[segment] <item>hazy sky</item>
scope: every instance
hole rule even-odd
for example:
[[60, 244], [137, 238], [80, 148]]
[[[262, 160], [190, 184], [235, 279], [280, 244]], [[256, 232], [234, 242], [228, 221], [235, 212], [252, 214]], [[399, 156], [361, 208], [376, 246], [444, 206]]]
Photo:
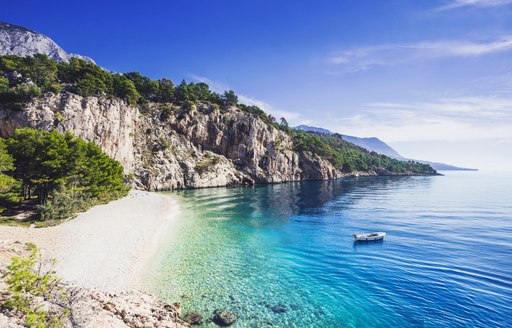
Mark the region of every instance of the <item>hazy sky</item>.
[[100, 65], [119, 72], [138, 71], [153, 78], [170, 77], [177, 82], [183, 79], [208, 82], [214, 90], [234, 89], [246, 103], [254, 103], [278, 117], [285, 116], [293, 125], [308, 124], [355, 136], [376, 136], [387, 142], [404, 156], [490, 170], [512, 170], [512, 0], [446, 0], [300, 1], [250, 0], [112, 1], [18, 1], [3, 1], [0, 20], [24, 26], [48, 35], [68, 51], [90, 56]]

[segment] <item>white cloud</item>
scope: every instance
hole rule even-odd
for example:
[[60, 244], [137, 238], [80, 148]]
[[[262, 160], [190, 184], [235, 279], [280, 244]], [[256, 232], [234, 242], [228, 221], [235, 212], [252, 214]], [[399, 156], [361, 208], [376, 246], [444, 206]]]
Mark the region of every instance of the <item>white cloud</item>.
[[342, 133], [360, 136], [377, 136], [387, 141], [395, 142], [412, 141], [462, 141], [493, 140], [497, 142], [506, 143], [512, 139], [512, 98], [494, 97], [459, 97], [457, 98], [449, 98], [431, 102], [403, 103], [371, 103], [364, 105], [362, 110], [356, 115], [340, 118], [327, 126], [331, 129]]
[[258, 107], [267, 113], [272, 115], [278, 120], [283, 117], [293, 126], [303, 124], [310, 124], [311, 122], [310, 120], [306, 119], [300, 114], [295, 112], [291, 112], [278, 109], [271, 105], [261, 100], [250, 97], [243, 95], [239, 95], [239, 101], [247, 105], [253, 105]]
[[211, 90], [218, 93], [222, 94], [222, 93], [227, 90], [231, 90], [227, 83], [225, 83], [218, 81], [212, 80], [206, 77], [198, 75], [192, 74], [191, 73], [190, 78], [193, 80], [197, 82], [202, 82], [208, 84]]
[[470, 6], [481, 7], [493, 7], [510, 4], [512, 3], [512, 0], [453, 0], [447, 4], [438, 8], [438, 10], [447, 10]]
[[434, 41], [403, 44], [388, 44], [351, 49], [339, 52], [332, 55], [327, 58], [327, 63], [331, 69], [327, 72], [338, 74], [364, 71], [379, 66], [393, 66], [411, 62], [445, 58], [468, 57], [475, 57], [495, 53], [508, 51], [512, 50], [512, 35], [507, 35], [495, 40], [484, 42], [475, 42], [458, 40], [444, 41]]

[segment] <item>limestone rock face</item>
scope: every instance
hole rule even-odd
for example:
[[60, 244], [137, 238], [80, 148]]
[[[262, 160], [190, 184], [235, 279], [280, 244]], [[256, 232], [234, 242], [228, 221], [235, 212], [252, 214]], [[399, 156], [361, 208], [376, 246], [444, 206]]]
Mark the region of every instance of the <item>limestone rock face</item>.
[[143, 110], [128, 105], [125, 101], [103, 97], [83, 97], [65, 92], [60, 94], [47, 94], [28, 103], [21, 109], [6, 105], [0, 108], [0, 136], [9, 137], [16, 128], [28, 127], [71, 132], [100, 146], [107, 154], [120, 162], [136, 187], [148, 190], [160, 190], [240, 185], [259, 183], [276, 183], [289, 181], [335, 179], [343, 175], [330, 162], [310, 153], [293, 152], [293, 140], [286, 133], [266, 124], [259, 118], [233, 107], [225, 110], [206, 104], [197, 104], [192, 110], [166, 105], [152, 104]]
[[49, 130], [55, 129], [61, 132], [69, 131], [86, 140], [95, 142], [99, 146], [110, 156], [119, 161], [127, 172], [132, 172], [134, 163], [134, 147], [131, 135], [134, 133], [134, 125], [139, 115], [138, 110], [128, 106], [122, 101], [92, 97], [85, 98], [69, 93], [65, 93], [57, 95], [49, 95], [36, 99], [30, 103], [22, 110], [13, 110], [7, 106], [0, 110], [0, 136], [5, 137], [10, 136], [16, 128], [27, 127]]

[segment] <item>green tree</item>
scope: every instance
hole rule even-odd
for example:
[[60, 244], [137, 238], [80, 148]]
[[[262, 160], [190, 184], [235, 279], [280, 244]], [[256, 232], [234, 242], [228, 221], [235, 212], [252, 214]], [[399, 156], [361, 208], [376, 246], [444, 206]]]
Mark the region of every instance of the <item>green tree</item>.
[[238, 105], [238, 97], [233, 90], [228, 90], [230, 91], [225, 91], [223, 95], [222, 96], [223, 104], [226, 106], [234, 106]]
[[17, 129], [11, 138], [7, 140], [7, 148], [10, 154], [13, 156], [15, 165], [14, 176], [22, 181], [22, 196], [30, 198], [32, 190], [36, 191], [41, 204], [45, 203], [50, 192], [57, 186], [68, 178], [73, 169], [76, 165], [77, 155], [77, 149], [73, 147], [73, 135], [69, 132], [63, 135], [55, 131], [49, 132], [41, 130], [27, 129]]
[[174, 98], [177, 103], [180, 104], [184, 103], [191, 100], [192, 96], [192, 95], [189, 89], [189, 85], [184, 81], [186, 80], [182, 80], [180, 84], [175, 88], [174, 94]]
[[40, 87], [44, 91], [48, 91], [51, 87], [53, 83], [57, 81], [57, 71], [58, 73], [57, 64], [55, 61], [49, 59], [46, 55], [42, 54], [36, 54], [32, 57], [27, 57], [26, 59], [28, 62], [24, 70], [22, 70], [23, 75], [29, 78]]
[[103, 152], [97, 145], [92, 142], [86, 142], [82, 139], [76, 139], [80, 151], [79, 164], [75, 171], [74, 180], [79, 182], [88, 196], [95, 199], [100, 202], [110, 201], [126, 194], [127, 189], [124, 185], [124, 173], [123, 168], [119, 162], [112, 159]]
[[157, 101], [162, 103], [167, 102], [173, 102], [174, 100], [174, 94], [175, 90], [173, 82], [170, 79], [164, 78], [160, 80], [159, 79], [159, 84], [157, 97]]
[[127, 100], [128, 104], [134, 105], [142, 98], [138, 91], [133, 81], [129, 79], [122, 75], [113, 75], [113, 86], [115, 94], [118, 97]]
[[11, 56], [1, 56], [0, 59], [0, 70], [4, 72], [11, 72], [19, 69], [19, 62], [21, 57]]
[[0, 138], [0, 193], [4, 193], [9, 191], [11, 189], [15, 182], [13, 178], [5, 173], [14, 169], [14, 162], [12, 156], [8, 152], [5, 144], [5, 140]]
[[95, 76], [90, 73], [85, 73], [83, 77], [76, 80], [76, 82], [72, 90], [76, 93], [80, 95], [85, 97], [97, 95], [101, 95], [102, 92], [107, 93], [108, 89], [104, 82], [98, 77]]
[[8, 91], [9, 89], [9, 80], [7, 78], [1, 77], [0, 78], [0, 94]]
[[158, 81], [151, 80], [150, 78], [144, 76], [137, 72], [130, 72], [122, 75], [124, 76], [131, 81], [132, 81], [138, 93], [147, 100], [154, 101], [156, 100], [159, 92], [160, 85]]
[[289, 127], [289, 125], [287, 121], [283, 116], [280, 120], [280, 125], [284, 127]]
[[17, 129], [11, 138], [7, 140], [7, 149], [14, 159], [15, 168], [12, 175], [22, 181], [22, 196], [30, 198], [33, 191], [37, 194], [40, 204], [44, 204], [56, 189], [65, 188], [72, 185], [83, 191], [92, 202], [104, 202], [117, 198], [126, 194], [127, 189], [124, 185], [124, 175], [122, 166], [102, 152], [100, 148], [91, 142], [86, 142], [82, 139], [74, 137], [71, 133], [60, 134], [56, 131], [48, 131], [29, 129]]

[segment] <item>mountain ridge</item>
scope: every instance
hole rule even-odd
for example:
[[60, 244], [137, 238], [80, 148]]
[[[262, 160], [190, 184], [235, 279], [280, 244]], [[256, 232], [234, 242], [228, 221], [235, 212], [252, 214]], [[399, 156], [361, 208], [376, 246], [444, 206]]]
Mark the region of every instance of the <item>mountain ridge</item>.
[[13, 55], [23, 57], [32, 56], [36, 54], [46, 54], [49, 58], [58, 62], [67, 62], [73, 57], [81, 59], [94, 64], [94, 60], [89, 57], [81, 55], [69, 53], [67, 52], [48, 36], [24, 27], [0, 21], [0, 50], [0, 54], [5, 55]]
[[[211, 91], [206, 83], [182, 83], [176, 85], [169, 79], [152, 80], [135, 72], [120, 74], [103, 69], [92, 62], [81, 61], [80, 57], [61, 54], [64, 50], [47, 37], [17, 26], [4, 23], [0, 39], [7, 38], [2, 44], [12, 43], [16, 49], [0, 48], [0, 83], [0, 136], [9, 138], [15, 129], [25, 127], [63, 132], [69, 131], [88, 141], [93, 141], [107, 154], [121, 163], [134, 187], [149, 190], [161, 190], [274, 183], [308, 180], [326, 180], [358, 175], [434, 175], [439, 174], [428, 165], [398, 161], [386, 156], [375, 154], [338, 139], [321, 138], [292, 130], [285, 124], [278, 124], [273, 117], [256, 106], [250, 106], [239, 103], [237, 95], [231, 90], [221, 95]], [[28, 48], [18, 45], [25, 37], [32, 42]], [[40, 51], [45, 55], [54, 55], [54, 59], [42, 56], [31, 56]], [[61, 62], [55, 66], [54, 60]]]

